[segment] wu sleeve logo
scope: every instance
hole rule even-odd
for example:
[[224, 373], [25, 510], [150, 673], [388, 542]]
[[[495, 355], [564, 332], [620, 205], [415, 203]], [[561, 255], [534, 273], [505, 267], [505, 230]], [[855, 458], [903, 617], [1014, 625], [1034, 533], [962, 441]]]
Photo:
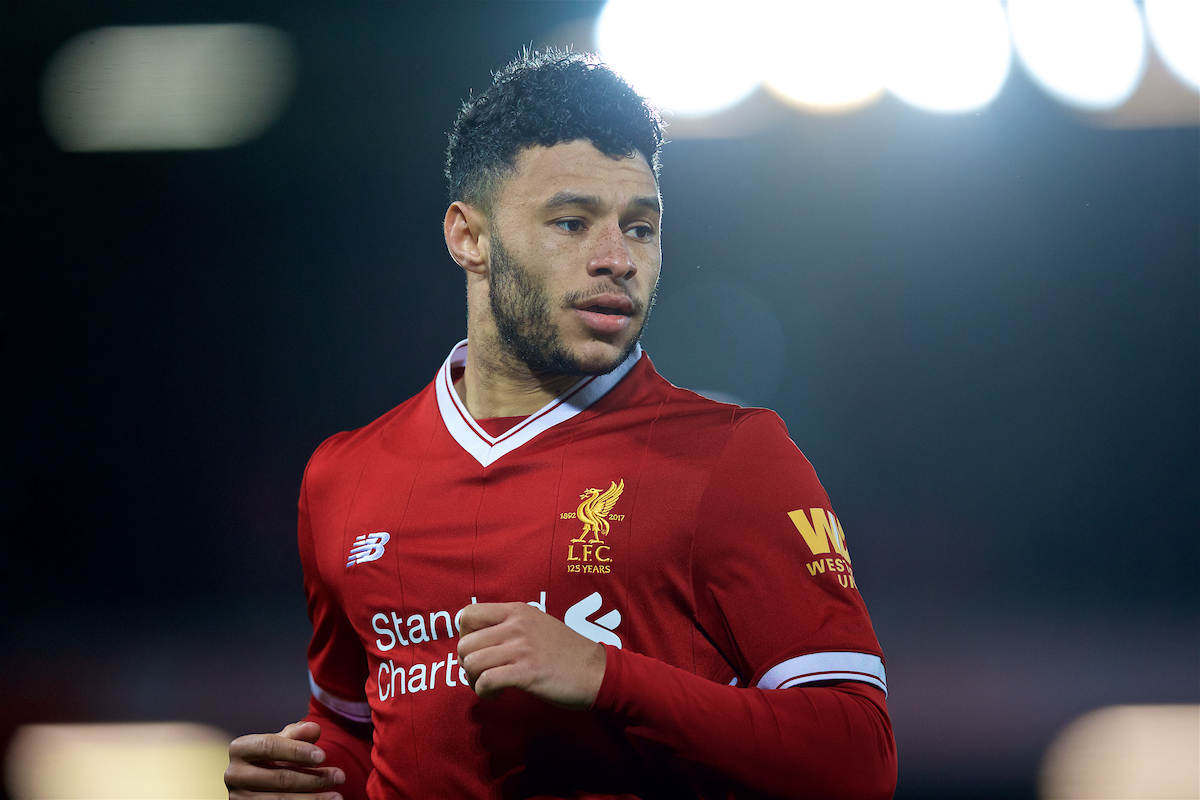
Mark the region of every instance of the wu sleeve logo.
[[355, 539], [346, 564], [347, 568], [356, 564], [360, 564], [376, 560], [383, 557], [385, 546], [390, 540], [390, 534], [386, 532], [377, 532], [359, 536]]
[[839, 583], [845, 588], [856, 588], [851, 562], [842, 527], [833, 512], [822, 508], [812, 508], [808, 510], [800, 509], [788, 512], [788, 516], [801, 535], [812, 555], [821, 556], [805, 565], [811, 576], [815, 577], [819, 574], [835, 574]]
[[592, 621], [587, 618], [601, 609], [604, 601], [599, 592], [594, 592], [568, 608], [564, 616], [564, 623], [573, 630], [592, 641], [621, 648], [623, 643], [614, 630], [620, 623], [622, 618], [619, 610], [614, 609]]

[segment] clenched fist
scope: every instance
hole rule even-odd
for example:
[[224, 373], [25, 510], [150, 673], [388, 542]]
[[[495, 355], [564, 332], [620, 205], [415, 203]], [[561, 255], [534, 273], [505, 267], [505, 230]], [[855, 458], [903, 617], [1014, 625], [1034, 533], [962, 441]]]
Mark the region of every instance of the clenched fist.
[[556, 706], [583, 711], [590, 707], [599, 691], [605, 671], [606, 655], [603, 646], [580, 635], [555, 618], [525, 603], [509, 603], [479, 603], [468, 606], [461, 614], [458, 654], [471, 686], [481, 698], [490, 698], [510, 687], [520, 689]]

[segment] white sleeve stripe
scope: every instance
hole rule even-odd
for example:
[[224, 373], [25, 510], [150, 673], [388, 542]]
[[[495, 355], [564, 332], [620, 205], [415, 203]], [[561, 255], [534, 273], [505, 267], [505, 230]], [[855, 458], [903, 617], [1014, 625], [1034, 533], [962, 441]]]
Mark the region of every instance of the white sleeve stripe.
[[363, 723], [371, 723], [371, 711], [368, 703], [347, 700], [337, 697], [321, 687], [316, 682], [310, 670], [309, 672], [309, 681], [312, 694], [315, 699], [323, 705], [345, 718], [354, 722]]
[[856, 652], [819, 652], [792, 658], [778, 664], [769, 669], [756, 684], [756, 688], [769, 689], [785, 688], [819, 681], [838, 680], [851, 680], [864, 682], [876, 686], [887, 693], [885, 668], [880, 657], [869, 654]]

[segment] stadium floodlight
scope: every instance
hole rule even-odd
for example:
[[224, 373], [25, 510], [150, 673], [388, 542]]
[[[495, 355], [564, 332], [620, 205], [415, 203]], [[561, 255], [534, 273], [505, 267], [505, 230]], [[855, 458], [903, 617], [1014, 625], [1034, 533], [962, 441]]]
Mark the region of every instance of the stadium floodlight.
[[860, 107], [880, 95], [883, 89], [880, 58], [878, 0], [840, 0], [834, 3], [823, 0], [796, 0], [778, 5], [770, 17], [771, 22], [764, 31], [764, 77], [770, 89], [783, 98], [817, 110], [840, 111]]
[[609, 0], [597, 19], [595, 39], [603, 59], [629, 81], [635, 89], [668, 112], [685, 116], [707, 115], [736, 104], [754, 91], [760, 83], [759, 44], [753, 28], [757, 16], [729, 3], [706, 0], [654, 0]]
[[1194, 89], [1200, 89], [1200, 3], [1195, 0], [1144, 0], [1144, 9], [1148, 28], [1160, 58], [1179, 79]]
[[913, 0], [905, 3], [882, 3], [878, 5], [882, 29], [885, 85], [890, 92], [907, 103], [925, 110], [947, 113], [974, 111], [985, 106], [993, 100], [1005, 83], [1011, 66], [1011, 44], [1003, 9], [998, 0]]
[[1144, 72], [1146, 57], [1145, 38], [1141, 16], [1133, 0], [1008, 0], [1007, 10], [1015, 48], [1031, 78], [1050, 94], [1065, 103], [1087, 111], [1110, 110], [1123, 104], [1136, 89]]

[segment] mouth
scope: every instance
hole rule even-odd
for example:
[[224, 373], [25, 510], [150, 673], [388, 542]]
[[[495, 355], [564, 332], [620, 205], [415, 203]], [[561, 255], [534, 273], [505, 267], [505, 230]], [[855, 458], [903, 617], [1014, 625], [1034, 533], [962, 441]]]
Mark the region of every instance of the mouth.
[[622, 294], [612, 293], [605, 294], [583, 300], [579, 302], [574, 306], [577, 310], [613, 316], [634, 316], [634, 304], [631, 299]]
[[598, 333], [607, 334], [619, 333], [628, 327], [635, 312], [634, 302], [625, 295], [617, 293], [606, 293], [601, 295], [582, 300], [574, 305], [574, 311], [587, 327]]

